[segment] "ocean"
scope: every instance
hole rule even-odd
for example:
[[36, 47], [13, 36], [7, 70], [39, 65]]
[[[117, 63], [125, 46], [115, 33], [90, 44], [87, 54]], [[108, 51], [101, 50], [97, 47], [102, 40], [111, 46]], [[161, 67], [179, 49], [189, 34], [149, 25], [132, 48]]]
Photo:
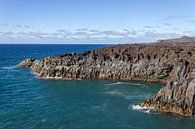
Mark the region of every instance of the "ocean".
[[155, 84], [136, 81], [103, 80], [68, 80], [42, 79], [37, 77], [28, 69], [17, 68], [16, 65], [23, 59], [27, 57], [35, 57], [36, 59], [40, 59], [46, 56], [67, 53], [76, 52], [80, 53], [86, 51], [107, 46], [109, 45], [0, 45], [0, 129], [195, 129], [195, 117], [184, 117], [147, 110], [142, 109], [137, 105], [153, 95], [162, 87], [162, 84]]

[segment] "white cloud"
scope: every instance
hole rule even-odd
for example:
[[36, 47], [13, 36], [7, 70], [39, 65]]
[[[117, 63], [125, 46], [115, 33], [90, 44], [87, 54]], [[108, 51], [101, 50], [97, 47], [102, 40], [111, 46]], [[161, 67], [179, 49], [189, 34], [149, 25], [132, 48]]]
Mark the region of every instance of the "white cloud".
[[179, 37], [177, 36], [182, 36], [181, 34], [173, 33], [159, 33], [161, 32], [146, 29], [138, 30], [130, 30], [126, 29], [116, 30], [106, 30], [100, 31], [102, 30], [83, 29], [71, 30], [73, 31], [61, 29], [59, 30], [54, 31], [56, 32], [33, 31], [20, 31], [22, 32], [2, 31], [0, 33], [0, 42], [3, 43], [8, 42], [6, 43], [11, 43], [15, 42], [20, 43], [28, 43], [26, 42], [35, 43], [139, 43], [155, 41], [161, 39]]

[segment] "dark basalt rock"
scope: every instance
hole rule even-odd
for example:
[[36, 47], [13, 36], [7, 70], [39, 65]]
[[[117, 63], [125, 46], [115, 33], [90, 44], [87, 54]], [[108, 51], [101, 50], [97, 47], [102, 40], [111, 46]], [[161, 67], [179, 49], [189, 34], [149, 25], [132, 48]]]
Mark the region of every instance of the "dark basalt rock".
[[140, 105], [143, 107], [153, 108], [163, 112], [169, 112], [178, 114], [186, 116], [190, 116], [194, 114], [195, 108], [195, 102], [194, 104], [195, 96], [195, 73], [194, 64], [185, 60], [181, 60], [174, 68], [172, 72], [170, 77], [171, 77], [167, 82], [166, 86], [161, 89], [156, 95], [143, 103]]
[[154, 96], [140, 105], [148, 108], [156, 109], [163, 112], [170, 112], [183, 115], [193, 115], [195, 110], [195, 71], [194, 67], [195, 53], [195, 47], [191, 46], [164, 45], [148, 44], [143, 44], [139, 45], [133, 44], [135, 45], [118, 45], [110, 47], [103, 48], [92, 51], [88, 51], [82, 54], [66, 54], [57, 56], [47, 57], [41, 60], [36, 60], [32, 58], [23, 61], [17, 66], [22, 67], [30, 67], [37, 75], [41, 77], [55, 78], [78, 79], [109, 79], [132, 80], [139, 80], [151, 82], [157, 82], [166, 83], [166, 85]]
[[34, 58], [28, 58], [24, 60], [17, 65], [19, 67], [31, 67], [33, 64], [35, 60]]

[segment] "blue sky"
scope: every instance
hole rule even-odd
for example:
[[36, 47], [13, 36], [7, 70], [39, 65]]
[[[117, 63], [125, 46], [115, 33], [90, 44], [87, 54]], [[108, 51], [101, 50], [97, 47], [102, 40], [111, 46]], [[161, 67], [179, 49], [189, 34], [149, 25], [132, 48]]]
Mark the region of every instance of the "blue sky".
[[123, 43], [146, 42], [155, 41], [159, 39], [178, 37], [185, 35], [190, 36], [195, 36], [195, 7], [194, 9], [195, 1], [193, 0], [122, 0], [0, 0], [0, 43]]

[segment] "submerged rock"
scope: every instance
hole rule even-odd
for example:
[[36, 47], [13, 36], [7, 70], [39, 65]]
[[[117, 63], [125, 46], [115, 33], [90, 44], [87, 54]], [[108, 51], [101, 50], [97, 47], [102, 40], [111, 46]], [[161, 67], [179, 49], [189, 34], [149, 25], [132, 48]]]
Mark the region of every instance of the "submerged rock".
[[138, 45], [134, 44], [132, 45], [118, 45], [85, 52], [82, 54], [67, 54], [56, 56], [46, 57], [41, 60], [35, 60], [34, 58], [26, 59], [17, 66], [22, 67], [30, 67], [38, 76], [43, 77], [61, 78], [72, 79], [108, 79], [131, 80], [139, 80], [151, 82], [161, 82], [167, 84], [154, 96], [142, 103], [141, 106], [158, 110], [164, 112], [170, 112], [186, 116], [194, 114], [195, 110], [195, 69], [194, 65], [195, 55], [195, 47], [171, 45], [165, 46], [167, 45], [147, 44], [142, 44]]

